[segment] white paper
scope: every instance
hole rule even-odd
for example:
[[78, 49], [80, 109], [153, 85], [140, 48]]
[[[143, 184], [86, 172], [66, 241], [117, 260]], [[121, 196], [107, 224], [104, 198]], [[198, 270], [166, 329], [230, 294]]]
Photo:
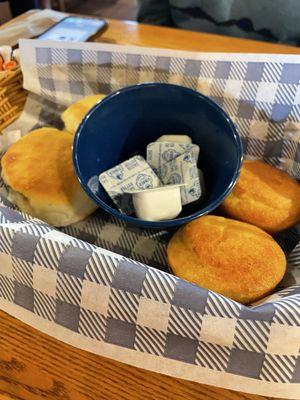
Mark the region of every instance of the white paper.
[[0, 153], [2, 153], [7, 150], [8, 147], [15, 142], [20, 139], [21, 135], [21, 131], [19, 130], [7, 130], [0, 135]]

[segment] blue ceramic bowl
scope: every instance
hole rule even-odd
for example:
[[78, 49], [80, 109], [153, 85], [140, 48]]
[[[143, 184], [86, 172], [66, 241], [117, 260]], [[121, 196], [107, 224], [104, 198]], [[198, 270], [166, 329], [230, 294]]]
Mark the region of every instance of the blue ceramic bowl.
[[[159, 83], [146, 83], [122, 89], [108, 96], [98, 104], [94, 106], [84, 119], [76, 132], [73, 148], [73, 159], [77, 176], [84, 190], [99, 206], [114, 216], [134, 225], [151, 228], [166, 228], [178, 226], [210, 212], [216, 208], [222, 202], [232, 189], [238, 177], [242, 160], [242, 144], [234, 125], [226, 113], [210, 99], [191, 89], [175, 85]], [[99, 174], [111, 168], [133, 156], [139, 154], [145, 157], [146, 146], [162, 135], [175, 133], [189, 135], [193, 142], [200, 146], [199, 166], [203, 171], [207, 187], [207, 195], [203, 202], [198, 201], [185, 206], [182, 213], [176, 219], [158, 222], [149, 222], [122, 214], [118, 211], [105, 191], [98, 181]]]

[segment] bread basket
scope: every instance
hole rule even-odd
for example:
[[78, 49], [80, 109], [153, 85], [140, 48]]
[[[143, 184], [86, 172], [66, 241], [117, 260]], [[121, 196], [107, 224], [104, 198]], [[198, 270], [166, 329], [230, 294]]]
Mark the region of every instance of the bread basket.
[[[288, 232], [283, 232], [277, 239], [287, 254], [289, 273], [276, 292], [251, 308], [166, 273], [166, 249], [170, 231], [140, 230], [99, 210], [87, 220], [58, 230], [43, 222], [11, 208], [5, 196], [1, 196], [0, 219], [0, 309], [48, 335], [81, 349], [138, 367], [182, 379], [268, 396], [300, 400], [300, 359], [299, 355], [300, 315], [300, 285], [299, 272], [300, 250], [299, 233], [296, 226]], [[34, 127], [59, 124], [58, 118], [64, 106], [92, 92], [110, 93], [129, 85], [134, 85], [153, 79], [166, 83], [180, 83], [209, 95], [227, 110], [241, 132], [246, 157], [261, 159], [282, 168], [292, 176], [300, 179], [299, 146], [299, 58], [289, 55], [190, 53], [99, 43], [53, 43], [32, 40], [20, 42], [22, 69], [29, 93], [28, 105], [40, 104], [28, 114], [23, 113], [18, 123], [26, 131]]]
[[24, 107], [27, 95], [27, 92], [23, 89], [22, 84], [23, 78], [20, 66], [14, 68], [6, 71], [0, 71], [0, 134], [4, 128], [11, 124], [14, 120], [18, 118]]

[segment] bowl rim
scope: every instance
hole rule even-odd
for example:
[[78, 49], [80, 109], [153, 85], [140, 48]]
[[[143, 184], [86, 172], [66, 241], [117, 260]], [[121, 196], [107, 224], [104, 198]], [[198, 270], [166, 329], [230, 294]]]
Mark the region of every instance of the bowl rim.
[[[218, 207], [233, 189], [240, 174], [243, 158], [243, 150], [241, 138], [233, 122], [227, 113], [216, 103], [208, 97], [193, 89], [183, 86], [169, 83], [153, 82], [146, 82], [124, 87], [111, 93], [98, 102], [90, 109], [81, 122], [75, 133], [72, 149], [72, 157], [76, 175], [82, 187], [88, 196], [100, 207], [113, 216], [133, 225], [148, 228], [162, 229], [176, 227], [191, 221], [212, 211]], [[224, 192], [216, 199], [204, 208], [190, 215], [184, 217], [176, 218], [172, 220], [156, 221], [146, 221], [122, 213], [115, 208], [108, 205], [94, 194], [83, 179], [78, 160], [78, 147], [83, 128], [86, 122], [95, 111], [104, 104], [108, 102], [113, 98], [119, 95], [133, 90], [137, 90], [150, 87], [158, 87], [172, 87], [199, 97], [217, 110], [227, 122], [230, 128], [237, 147], [238, 157], [238, 161], [230, 183]]]

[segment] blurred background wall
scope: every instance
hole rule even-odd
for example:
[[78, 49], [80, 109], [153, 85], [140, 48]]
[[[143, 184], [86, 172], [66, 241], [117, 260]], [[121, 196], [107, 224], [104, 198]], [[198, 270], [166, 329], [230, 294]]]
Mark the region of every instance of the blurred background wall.
[[68, 11], [76, 13], [87, 14], [107, 17], [108, 18], [136, 20], [136, 0], [84, 0], [86, 1], [78, 0], [66, 0], [65, 3]]
[[136, 20], [136, 0], [9, 0], [0, 0], [0, 23], [3, 23], [9, 20], [12, 16], [16, 16], [31, 8], [53, 8], [59, 10], [82, 14], [86, 14], [110, 18]]

